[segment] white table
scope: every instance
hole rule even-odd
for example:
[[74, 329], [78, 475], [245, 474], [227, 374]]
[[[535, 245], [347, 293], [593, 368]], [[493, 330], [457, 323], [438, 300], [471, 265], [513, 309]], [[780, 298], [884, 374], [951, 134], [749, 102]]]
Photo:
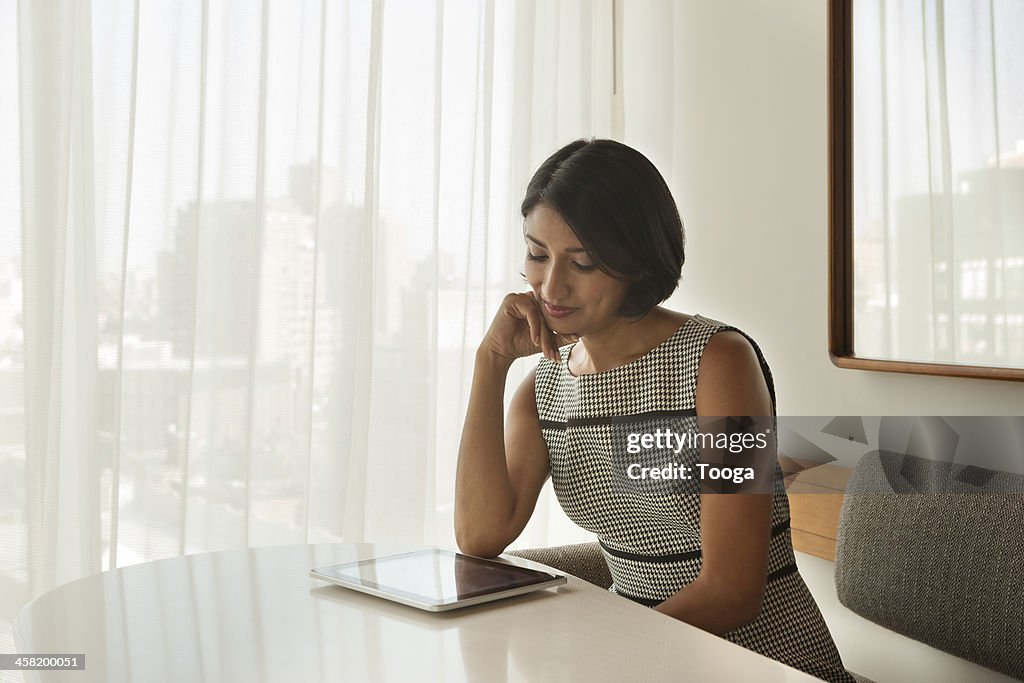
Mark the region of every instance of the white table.
[[[232, 681], [559, 681], [816, 681], [812, 677], [575, 578], [560, 588], [445, 613], [428, 613], [317, 581], [307, 575], [309, 568], [409, 550], [397, 545], [332, 544], [272, 547], [200, 554], [136, 565], [81, 579], [49, 591], [23, 608], [14, 626], [19, 653], [86, 653], [85, 671], [25, 672], [26, 680], [87, 682]], [[540, 566], [514, 557], [516, 564]]]

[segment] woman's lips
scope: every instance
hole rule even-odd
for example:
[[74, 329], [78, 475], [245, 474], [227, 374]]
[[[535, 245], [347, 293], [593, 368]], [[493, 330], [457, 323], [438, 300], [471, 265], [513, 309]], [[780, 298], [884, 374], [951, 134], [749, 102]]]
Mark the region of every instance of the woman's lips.
[[543, 303], [545, 308], [549, 315], [556, 318], [562, 318], [572, 314], [578, 309], [574, 308], [554, 306], [545, 301]]

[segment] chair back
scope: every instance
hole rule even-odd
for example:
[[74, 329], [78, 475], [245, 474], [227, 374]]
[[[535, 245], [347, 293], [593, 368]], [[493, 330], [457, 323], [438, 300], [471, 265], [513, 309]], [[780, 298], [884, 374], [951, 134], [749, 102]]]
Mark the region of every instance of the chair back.
[[986, 667], [1024, 679], [1024, 476], [878, 450], [863, 457], [850, 478], [840, 517], [835, 566], [836, 589], [841, 602], [856, 613], [887, 628]]
[[562, 571], [606, 589], [612, 585], [612, 579], [599, 544], [595, 542], [511, 551], [506, 554], [538, 562]]

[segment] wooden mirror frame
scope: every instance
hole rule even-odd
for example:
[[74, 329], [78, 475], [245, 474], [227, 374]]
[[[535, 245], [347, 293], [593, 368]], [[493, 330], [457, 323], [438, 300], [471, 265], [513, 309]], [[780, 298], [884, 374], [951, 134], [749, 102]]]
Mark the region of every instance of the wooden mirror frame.
[[959, 377], [1024, 381], [1024, 368], [1015, 368], [944, 363], [900, 361], [857, 357], [854, 345], [854, 312], [853, 291], [854, 265], [852, 179], [853, 140], [852, 7], [854, 0], [829, 0], [828, 11], [829, 221], [829, 268], [828, 272], [829, 288], [829, 356], [834, 365], [841, 368]]

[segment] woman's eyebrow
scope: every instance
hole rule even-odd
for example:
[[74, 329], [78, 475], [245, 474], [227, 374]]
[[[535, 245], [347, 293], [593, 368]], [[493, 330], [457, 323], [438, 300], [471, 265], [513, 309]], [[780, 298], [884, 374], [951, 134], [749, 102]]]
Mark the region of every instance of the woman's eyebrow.
[[[525, 237], [540, 247], [546, 249], [548, 248], [544, 243], [530, 235], [526, 233]], [[567, 253], [586, 253], [586, 249], [579, 247], [573, 247], [563, 250]]]

